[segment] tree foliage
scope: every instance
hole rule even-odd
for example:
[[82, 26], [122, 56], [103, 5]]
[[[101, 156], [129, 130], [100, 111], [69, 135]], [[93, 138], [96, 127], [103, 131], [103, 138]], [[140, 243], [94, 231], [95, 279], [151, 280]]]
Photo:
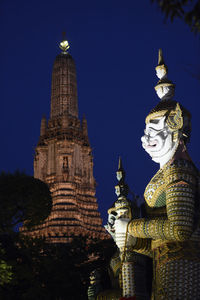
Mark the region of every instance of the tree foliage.
[[[1, 235], [1, 244], [4, 251], [3, 259], [12, 269], [12, 273], [11, 280], [0, 285], [0, 299], [8, 300], [33, 300], [37, 299], [50, 300], [87, 300], [87, 289], [89, 285], [89, 273], [98, 266], [102, 266], [108, 263], [103, 259], [112, 251], [107, 248], [112, 247], [108, 242], [103, 241], [89, 245], [84, 237], [77, 237], [73, 239], [71, 243], [65, 244], [47, 244], [44, 239], [34, 239], [17, 233], [14, 235]], [[93, 248], [93, 259], [88, 260]], [[94, 258], [97, 254], [102, 255], [95, 259]]]
[[[12, 268], [12, 277], [10, 281], [1, 285], [0, 290], [0, 299], [19, 300], [27, 299], [31, 300], [40, 299], [48, 300], [65, 299], [86, 299], [84, 296], [86, 288], [83, 281], [84, 275], [84, 268], [81, 264], [87, 259], [86, 253], [81, 241], [75, 241], [70, 244], [62, 245], [47, 244], [43, 239], [33, 239], [26, 236], [16, 234], [16, 236], [4, 236], [2, 240], [2, 245], [5, 250], [6, 255], [4, 257], [6, 261]], [[78, 297], [83, 294], [83, 297]]]
[[161, 10], [164, 14], [166, 19], [170, 18], [169, 19], [173, 22], [173, 20], [177, 18], [182, 19], [185, 23], [189, 25], [190, 29], [195, 33], [200, 33], [200, 0], [151, 0], [152, 2], [156, 2]]
[[51, 210], [51, 196], [47, 185], [39, 180], [19, 172], [13, 174], [0, 173], [0, 177], [0, 299], [9, 300], [33, 300], [37, 299], [48, 300], [86, 300], [89, 283], [89, 275], [91, 271], [100, 266], [106, 266], [113, 251], [113, 245], [108, 241], [95, 241], [88, 243], [85, 237], [75, 237], [70, 243], [64, 244], [49, 244], [43, 239], [34, 239], [24, 235], [20, 232], [16, 232], [16, 226], [23, 222], [29, 228], [38, 224], [47, 217]]
[[20, 172], [15, 172], [14, 174], [4, 173], [0, 173], [0, 233], [2, 233], [14, 231], [15, 227], [24, 221], [27, 228], [38, 224], [44, 220], [49, 214], [51, 210], [52, 202], [50, 192], [48, 186], [43, 182], [33, 177]]
[[5, 253], [4, 249], [0, 248], [0, 286], [4, 286], [2, 285], [9, 283], [11, 281], [12, 277], [12, 267], [9, 265], [8, 264], [3, 258], [3, 257], [5, 254]]

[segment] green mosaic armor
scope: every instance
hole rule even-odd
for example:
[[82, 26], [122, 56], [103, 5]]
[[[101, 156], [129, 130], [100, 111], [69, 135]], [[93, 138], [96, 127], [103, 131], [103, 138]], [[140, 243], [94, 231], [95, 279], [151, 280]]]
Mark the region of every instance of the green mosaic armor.
[[[130, 221], [128, 229], [129, 233], [138, 238], [135, 247], [135, 251], [153, 257], [154, 263], [154, 289], [153, 299], [175, 299], [200, 299], [200, 231], [198, 222], [199, 212], [199, 173], [192, 161], [180, 159], [168, 162], [163, 168], [158, 171], [147, 186], [144, 194], [147, 205], [147, 217], [144, 219], [138, 219]], [[189, 271], [184, 273], [185, 269]]]

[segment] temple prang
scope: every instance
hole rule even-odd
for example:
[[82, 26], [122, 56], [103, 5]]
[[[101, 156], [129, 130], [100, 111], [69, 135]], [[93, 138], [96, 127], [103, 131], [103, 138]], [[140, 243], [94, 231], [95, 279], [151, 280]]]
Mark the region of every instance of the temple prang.
[[35, 149], [34, 164], [34, 177], [46, 182], [49, 186], [52, 196], [52, 200], [53, 204], [51, 213], [42, 225], [36, 227], [28, 233], [32, 236], [45, 236], [48, 241], [54, 243], [64, 243], [70, 240], [71, 237], [80, 235], [85, 236], [88, 240], [96, 238], [99, 239], [109, 238], [102, 225], [102, 220], [98, 211], [98, 206], [96, 196], [96, 183], [93, 174], [93, 157], [88, 136], [87, 123], [85, 115], [81, 122], [78, 116], [77, 84], [75, 63], [71, 55], [68, 53], [69, 45], [67, 41], [63, 40], [60, 44], [61, 52], [56, 58], [53, 65], [51, 92], [51, 110], [48, 122], [45, 116], [42, 117], [41, 124], [39, 141]]

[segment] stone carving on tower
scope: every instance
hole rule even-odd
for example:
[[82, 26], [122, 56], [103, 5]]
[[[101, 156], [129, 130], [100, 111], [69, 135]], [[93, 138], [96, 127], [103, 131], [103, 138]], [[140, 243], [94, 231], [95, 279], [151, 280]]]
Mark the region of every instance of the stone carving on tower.
[[41, 121], [40, 139], [35, 150], [34, 165], [34, 177], [46, 182], [49, 186], [52, 196], [53, 204], [51, 213], [48, 218], [42, 225], [35, 228], [31, 233], [34, 236], [45, 236], [49, 242], [62, 243], [66, 242], [73, 236], [82, 235], [87, 237], [88, 239], [97, 238], [103, 239], [107, 236], [102, 225], [102, 220], [98, 211], [97, 199], [95, 197], [96, 190], [95, 185], [95, 180], [93, 176], [93, 157], [88, 137], [87, 124], [85, 116], [80, 123], [78, 116], [78, 111], [77, 88], [75, 63], [72, 57], [68, 52], [69, 45], [67, 41], [63, 40], [60, 44], [61, 52], [56, 58], [54, 62], [52, 75], [51, 98], [51, 109], [50, 118], [48, 122], [44, 116]]
[[172, 99], [174, 95], [174, 84], [167, 79], [167, 67], [164, 62], [161, 49], [160, 51], [158, 64], [156, 70], [159, 81], [155, 88], [158, 96], [161, 100], [150, 112], [146, 118], [146, 126], [144, 135], [141, 140], [143, 148], [160, 167], [145, 189], [144, 195], [146, 204], [146, 212], [147, 216], [144, 218], [133, 219], [130, 221], [126, 218], [120, 218], [115, 220], [114, 229], [115, 236], [120, 236], [120, 243], [116, 242], [119, 247], [123, 243], [128, 240], [129, 234], [132, 238], [131, 243], [134, 251], [148, 256], [152, 258], [154, 267], [152, 288], [152, 299], [159, 300], [196, 299], [200, 299], [200, 236], [199, 215], [200, 206], [199, 204], [200, 180], [199, 172], [190, 157], [187, 151], [186, 145], [189, 140], [191, 131], [191, 115], [183, 106], [176, 101]]

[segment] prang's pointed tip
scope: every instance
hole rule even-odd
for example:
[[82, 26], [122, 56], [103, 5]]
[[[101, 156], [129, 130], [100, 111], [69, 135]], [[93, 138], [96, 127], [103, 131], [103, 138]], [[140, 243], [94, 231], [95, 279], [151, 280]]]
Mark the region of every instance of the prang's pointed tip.
[[64, 54], [66, 54], [68, 49], [70, 48], [68, 47], [70, 47], [68, 42], [66, 38], [66, 34], [64, 31], [62, 34], [62, 40], [59, 45], [60, 48]]

